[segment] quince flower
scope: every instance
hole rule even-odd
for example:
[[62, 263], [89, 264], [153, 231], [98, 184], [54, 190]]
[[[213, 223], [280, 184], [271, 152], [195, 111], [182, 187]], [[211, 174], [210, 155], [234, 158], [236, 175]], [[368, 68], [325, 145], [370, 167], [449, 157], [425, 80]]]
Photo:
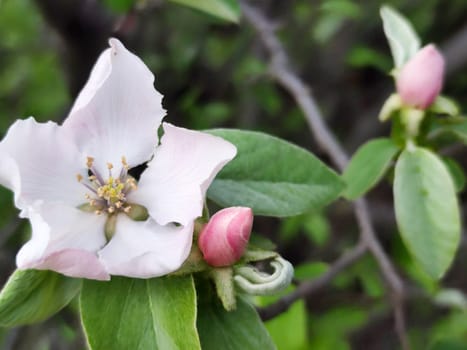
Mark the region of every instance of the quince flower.
[[[31, 220], [32, 237], [18, 252], [16, 260], [18, 268], [50, 269], [68, 276], [102, 280], [109, 280], [111, 275], [145, 278], [160, 276], [178, 269], [191, 249], [194, 220], [202, 214], [205, 194], [211, 182], [223, 166], [236, 155], [235, 146], [220, 138], [163, 123], [163, 136], [158, 140], [158, 131], [165, 113], [161, 104], [162, 96], [153, 88], [154, 76], [139, 58], [130, 52], [117, 39], [109, 39], [110, 47], [102, 53], [92, 71], [88, 81], [76, 100], [68, 117], [61, 126], [53, 122], [39, 123], [32, 118], [15, 121], [0, 144], [0, 183], [15, 193], [15, 204], [21, 211], [20, 215]], [[144, 169], [139, 178], [132, 170], [135, 166]]]

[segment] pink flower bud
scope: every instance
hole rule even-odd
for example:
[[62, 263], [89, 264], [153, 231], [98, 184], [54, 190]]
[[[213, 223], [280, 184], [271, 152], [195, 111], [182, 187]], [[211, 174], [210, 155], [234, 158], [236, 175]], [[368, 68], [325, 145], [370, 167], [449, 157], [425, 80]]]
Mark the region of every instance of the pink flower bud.
[[404, 65], [396, 78], [396, 84], [397, 90], [403, 102], [410, 106], [421, 109], [425, 109], [432, 104], [440, 92], [443, 84], [444, 69], [445, 63], [443, 57], [433, 44], [429, 44], [420, 50]]
[[204, 258], [210, 265], [219, 267], [222, 266], [230, 266], [240, 259], [244, 252], [248, 242], [251, 233], [253, 221], [253, 214], [251, 208], [243, 207], [229, 207], [221, 210], [214, 214], [209, 221], [203, 228], [199, 237], [199, 247], [203, 254]]

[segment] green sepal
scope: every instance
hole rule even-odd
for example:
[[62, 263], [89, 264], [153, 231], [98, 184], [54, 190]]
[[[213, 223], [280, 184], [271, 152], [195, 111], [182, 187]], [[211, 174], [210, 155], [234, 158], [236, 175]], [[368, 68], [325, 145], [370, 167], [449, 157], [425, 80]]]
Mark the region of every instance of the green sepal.
[[459, 108], [456, 102], [453, 100], [444, 96], [440, 95], [435, 99], [435, 100], [433, 104], [427, 109], [431, 112], [439, 114], [451, 116], [456, 117], [454, 116], [459, 116], [460, 112]]
[[207, 264], [203, 257], [202, 253], [196, 244], [192, 244], [190, 253], [188, 257], [179, 269], [169, 274], [177, 276], [190, 274], [205, 271], [211, 269], [211, 266]]
[[220, 267], [214, 268], [210, 271], [210, 275], [213, 279], [217, 295], [221, 301], [223, 306], [226, 311], [230, 311], [235, 310], [236, 306], [236, 296], [233, 279], [233, 268], [230, 266], [226, 267]]
[[394, 93], [389, 96], [384, 103], [379, 114], [378, 119], [382, 122], [389, 120], [401, 109], [403, 105], [402, 101], [400, 97], [397, 93]]

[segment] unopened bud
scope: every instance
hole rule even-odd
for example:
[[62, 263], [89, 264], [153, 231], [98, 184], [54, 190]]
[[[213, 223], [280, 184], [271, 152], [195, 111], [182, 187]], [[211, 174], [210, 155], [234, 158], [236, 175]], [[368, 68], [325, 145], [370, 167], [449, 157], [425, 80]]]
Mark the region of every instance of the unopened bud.
[[210, 265], [218, 267], [223, 266], [230, 266], [240, 259], [244, 252], [250, 236], [253, 222], [253, 213], [251, 208], [243, 207], [231, 207], [221, 210], [213, 215], [209, 221], [203, 228], [198, 241], [200, 250], [203, 254], [204, 258]]
[[419, 51], [405, 64], [397, 75], [396, 80], [396, 85], [398, 93], [405, 104], [420, 109], [425, 109], [431, 105], [439, 94], [443, 84], [444, 69], [445, 65], [444, 58], [434, 45], [431, 44], [426, 46]]

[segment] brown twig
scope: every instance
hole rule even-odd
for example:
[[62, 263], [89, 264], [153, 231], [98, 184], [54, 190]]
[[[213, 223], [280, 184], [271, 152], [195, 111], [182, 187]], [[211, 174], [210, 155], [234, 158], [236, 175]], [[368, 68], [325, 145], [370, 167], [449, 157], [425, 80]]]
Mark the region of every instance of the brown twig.
[[[304, 83], [290, 67], [288, 56], [281, 43], [275, 34], [273, 26], [259, 11], [242, 1], [241, 6], [245, 19], [255, 30], [259, 38], [269, 53], [271, 60], [269, 70], [271, 77], [292, 95], [303, 112], [315, 140], [321, 149], [326, 152], [339, 170], [343, 171], [348, 161], [348, 157], [325, 123], [317, 105], [308, 86]], [[375, 258], [383, 275], [391, 290], [391, 300], [393, 305], [397, 332], [404, 349], [408, 349], [408, 345], [403, 316], [403, 301], [404, 291], [402, 282], [376, 237], [370, 218], [366, 202], [363, 198], [354, 202], [355, 215], [360, 229], [361, 240], [364, 245], [363, 247], [368, 249]], [[295, 292], [279, 301], [277, 305], [282, 304], [293, 303], [298, 297], [306, 295], [305, 291], [313, 291], [316, 287], [311, 287], [299, 289], [298, 295]], [[341, 259], [338, 259], [331, 270], [335, 274], [342, 270]], [[325, 285], [335, 276], [331, 274], [329, 279], [324, 279]], [[280, 310], [281, 306], [271, 305], [270, 310], [276, 308]], [[355, 249], [358, 253], [361, 248], [359, 244]]]

